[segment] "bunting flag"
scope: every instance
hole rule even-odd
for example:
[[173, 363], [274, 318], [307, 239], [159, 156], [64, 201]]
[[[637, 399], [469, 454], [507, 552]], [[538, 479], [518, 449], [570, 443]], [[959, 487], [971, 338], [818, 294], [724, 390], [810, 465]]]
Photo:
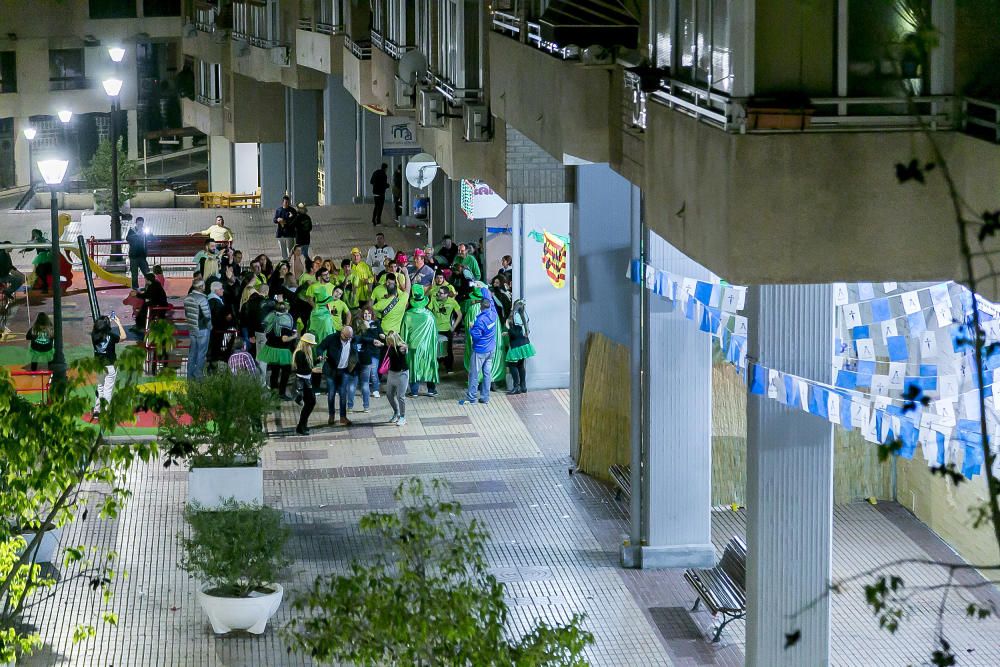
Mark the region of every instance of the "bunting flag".
[[[726, 361], [736, 367], [750, 393], [778, 401], [792, 409], [800, 409], [849, 430], [857, 429], [868, 442], [883, 444], [898, 438], [902, 446], [896, 455], [912, 459], [919, 445], [929, 466], [956, 465], [967, 478], [982, 473], [983, 457], [979, 409], [980, 383], [986, 398], [990, 438], [1000, 437], [1000, 403], [993, 402], [993, 385], [1000, 382], [1000, 349], [988, 351], [982, 383], [976, 375], [970, 316], [973, 301], [971, 292], [956, 283], [945, 283], [897, 294], [898, 283], [881, 283], [886, 296], [878, 297], [872, 284], [860, 284], [851, 290], [843, 283], [833, 285], [841, 335], [837, 340], [831, 384], [804, 378], [747, 360], [747, 318], [738, 314], [745, 304], [746, 288], [725, 283], [701, 281], [681, 276], [632, 260], [627, 270], [627, 279], [678, 305], [676, 311], [712, 338]], [[995, 305], [975, 295], [987, 340], [1000, 340], [1000, 312]], [[851, 302], [852, 291], [865, 300]]]

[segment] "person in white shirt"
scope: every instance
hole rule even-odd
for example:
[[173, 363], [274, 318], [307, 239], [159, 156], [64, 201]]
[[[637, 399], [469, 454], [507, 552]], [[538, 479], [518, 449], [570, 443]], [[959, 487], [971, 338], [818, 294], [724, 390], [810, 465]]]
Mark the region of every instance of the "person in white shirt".
[[372, 268], [373, 273], [377, 276], [380, 272], [384, 270], [384, 263], [385, 259], [395, 257], [395, 250], [390, 246], [385, 244], [384, 234], [377, 233], [375, 245], [369, 248], [366, 259], [366, 263]]
[[231, 230], [225, 226], [224, 216], [218, 215], [215, 220], [214, 224], [208, 228], [199, 232], [200, 235], [207, 235], [214, 241], [218, 242], [225, 241], [233, 241], [233, 236]]

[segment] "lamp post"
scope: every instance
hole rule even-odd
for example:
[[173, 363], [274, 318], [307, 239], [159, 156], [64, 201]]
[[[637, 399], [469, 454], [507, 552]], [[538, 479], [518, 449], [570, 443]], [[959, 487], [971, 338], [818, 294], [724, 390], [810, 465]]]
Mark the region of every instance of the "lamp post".
[[37, 162], [40, 174], [49, 187], [50, 194], [51, 226], [50, 233], [51, 277], [53, 300], [54, 357], [49, 367], [52, 372], [54, 386], [62, 386], [66, 379], [66, 365], [63, 346], [62, 289], [61, 283], [58, 211], [58, 186], [63, 182], [69, 162], [65, 160], [55, 159], [48, 159]]
[[[112, 101], [111, 112], [111, 134], [112, 186], [112, 210], [111, 215], [112, 241], [120, 241], [122, 237], [121, 230], [121, 219], [119, 195], [118, 154], [118, 118], [120, 111], [120, 101], [119, 96], [124, 82], [116, 76], [103, 81], [103, 87]], [[108, 50], [109, 56], [116, 68], [122, 61], [126, 53], [125, 49], [119, 46], [111, 46]], [[118, 260], [122, 260], [119, 255]]]
[[112, 101], [111, 112], [111, 159], [112, 193], [111, 230], [113, 241], [121, 241], [121, 224], [119, 192], [118, 155], [118, 142], [117, 119], [119, 112], [119, 96], [123, 83], [122, 79], [110, 78], [103, 81], [105, 91]]
[[33, 171], [32, 149], [33, 141], [38, 131], [33, 127], [29, 127], [24, 128], [23, 133], [28, 143], [28, 159], [29, 175], [28, 173], [29, 187], [33, 184]]

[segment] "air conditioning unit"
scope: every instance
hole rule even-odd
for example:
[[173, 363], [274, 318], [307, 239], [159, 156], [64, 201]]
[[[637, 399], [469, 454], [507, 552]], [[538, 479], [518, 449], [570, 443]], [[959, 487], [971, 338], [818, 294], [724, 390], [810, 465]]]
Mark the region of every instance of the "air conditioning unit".
[[445, 101], [443, 95], [437, 92], [424, 89], [418, 89], [418, 122], [420, 126], [437, 128], [444, 127], [445, 123]]
[[407, 84], [397, 76], [394, 79], [394, 105], [397, 110], [408, 110], [412, 111], [414, 108], [414, 87]]
[[481, 104], [465, 104], [463, 108], [464, 134], [465, 140], [471, 142], [476, 142], [489, 141], [491, 137], [490, 126], [491, 119], [488, 106]]
[[270, 47], [270, 54], [272, 62], [277, 65], [284, 67], [289, 67], [289, 47], [285, 46]]

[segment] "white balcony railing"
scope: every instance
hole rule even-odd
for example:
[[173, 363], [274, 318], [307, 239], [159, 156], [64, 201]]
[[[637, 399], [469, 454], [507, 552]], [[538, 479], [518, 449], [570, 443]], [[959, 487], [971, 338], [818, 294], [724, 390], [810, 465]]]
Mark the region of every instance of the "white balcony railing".
[[[580, 49], [575, 46], [564, 47], [542, 39], [539, 24], [533, 21], [522, 21], [514, 14], [498, 11], [494, 11], [492, 15], [492, 25], [494, 31], [516, 38], [537, 48], [564, 59], [579, 59]], [[520, 38], [523, 30], [524, 38]]]
[[367, 43], [362, 43], [347, 37], [345, 40], [345, 45], [354, 56], [360, 60], [370, 60], [372, 56], [371, 49], [371, 45]]
[[962, 103], [962, 116], [966, 132], [974, 136], [1000, 143], [1000, 104], [969, 97], [965, 97]]
[[233, 4], [233, 28], [232, 35], [234, 39], [244, 40], [257, 47], [268, 48], [281, 45], [280, 13], [278, 3], [273, 0], [262, 2], [258, 0], [236, 0]]
[[216, 21], [218, 13], [217, 7], [209, 3], [200, 2], [195, 5], [194, 18], [194, 24], [198, 31], [209, 33], [214, 33], [216, 29]]

